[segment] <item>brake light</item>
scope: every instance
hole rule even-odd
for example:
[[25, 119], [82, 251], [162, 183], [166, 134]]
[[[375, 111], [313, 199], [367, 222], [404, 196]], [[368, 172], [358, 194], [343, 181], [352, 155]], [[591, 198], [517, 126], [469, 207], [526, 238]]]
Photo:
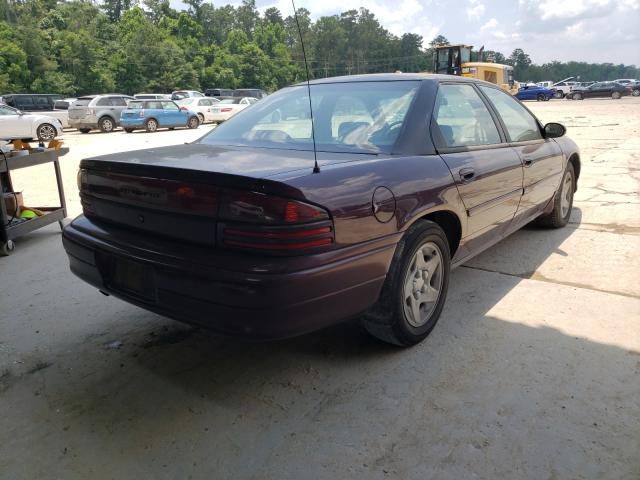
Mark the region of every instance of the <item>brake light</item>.
[[184, 106], [181, 106], [180, 109], [182, 111], [188, 111], [188, 108]]
[[142, 109], [141, 111], [140, 109], [139, 116], [140, 118], [144, 118], [145, 114], [144, 109]]
[[225, 222], [219, 228], [221, 244], [228, 247], [275, 253], [293, 253], [315, 248], [329, 246], [334, 243], [333, 225], [327, 211], [319, 207], [304, 202], [253, 192], [226, 190], [221, 197], [219, 218]]
[[221, 108], [220, 112], [231, 112], [232, 110], [232, 108], [228, 107], [224, 108]]

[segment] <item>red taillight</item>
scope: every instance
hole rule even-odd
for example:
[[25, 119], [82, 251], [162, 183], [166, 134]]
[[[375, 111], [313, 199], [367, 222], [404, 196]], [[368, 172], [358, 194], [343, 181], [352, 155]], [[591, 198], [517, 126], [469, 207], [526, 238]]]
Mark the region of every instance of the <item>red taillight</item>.
[[140, 118], [144, 118], [145, 113], [143, 108], [141, 111], [140, 109], [139, 116]]
[[287, 227], [222, 227], [222, 243], [226, 246], [260, 251], [285, 252], [299, 251], [332, 245], [333, 241], [333, 231], [330, 225], [319, 226], [311, 224], [307, 224], [297, 228]]
[[188, 108], [184, 106], [181, 106], [180, 109], [182, 111], [188, 111]]
[[232, 110], [233, 109], [228, 107], [226, 108], [221, 108], [221, 110], [220, 111], [224, 113], [227, 112], [231, 112]]
[[321, 208], [304, 202], [260, 193], [231, 190], [226, 190], [221, 197], [219, 218], [226, 223], [220, 226], [220, 237], [222, 246], [254, 250], [263, 252], [288, 253], [332, 245], [334, 241], [333, 226], [327, 211]]

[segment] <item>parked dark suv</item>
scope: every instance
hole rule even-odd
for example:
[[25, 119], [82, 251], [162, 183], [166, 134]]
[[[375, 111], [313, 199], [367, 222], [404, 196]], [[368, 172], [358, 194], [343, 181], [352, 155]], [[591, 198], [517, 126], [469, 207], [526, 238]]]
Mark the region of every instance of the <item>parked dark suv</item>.
[[237, 89], [233, 91], [233, 96], [238, 97], [251, 97], [256, 98], [259, 100], [268, 96], [267, 92], [261, 89]]
[[572, 90], [571, 95], [574, 100], [581, 100], [585, 98], [603, 98], [610, 97], [614, 99], [618, 99], [626, 95], [630, 95], [632, 92], [632, 88], [612, 81], [608, 81], [604, 82], [596, 82], [587, 87], [576, 87]]
[[50, 111], [54, 110], [55, 101], [63, 98], [63, 95], [53, 94], [8, 94], [2, 96], [2, 102], [9, 106], [25, 112], [35, 112]]
[[232, 89], [214, 88], [210, 88], [205, 90], [205, 96], [214, 97], [229, 97], [234, 96], [234, 90]]

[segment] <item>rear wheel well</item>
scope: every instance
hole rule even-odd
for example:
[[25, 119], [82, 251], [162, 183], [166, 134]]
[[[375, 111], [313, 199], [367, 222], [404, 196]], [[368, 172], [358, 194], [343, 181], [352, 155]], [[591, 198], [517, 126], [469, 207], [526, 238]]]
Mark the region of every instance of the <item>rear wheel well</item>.
[[575, 175], [575, 184], [574, 189], [577, 190], [577, 181], [579, 177], [581, 168], [581, 163], [579, 157], [577, 153], [575, 153], [569, 158], [569, 162], [571, 162], [573, 166]]
[[432, 212], [424, 216], [419, 220], [429, 220], [439, 225], [443, 230], [447, 238], [450, 250], [451, 259], [453, 257], [459, 245], [461, 237], [461, 224], [457, 215], [450, 211], [443, 210], [443, 211]]

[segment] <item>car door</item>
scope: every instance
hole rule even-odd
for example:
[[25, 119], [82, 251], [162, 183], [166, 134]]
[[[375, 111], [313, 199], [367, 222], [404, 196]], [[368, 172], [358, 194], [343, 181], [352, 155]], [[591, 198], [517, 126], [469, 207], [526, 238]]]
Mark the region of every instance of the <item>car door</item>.
[[32, 137], [31, 122], [20, 116], [16, 110], [7, 106], [0, 106], [0, 139], [6, 139], [4, 140], [15, 139], [28, 138]]
[[588, 95], [585, 95], [592, 98], [605, 96], [605, 92], [606, 88], [605, 82], [599, 82], [594, 84], [589, 88]]
[[432, 137], [440, 155], [449, 168], [467, 212], [467, 236], [463, 239], [470, 254], [500, 239], [516, 213], [522, 193], [523, 166], [518, 155], [508, 143], [495, 116], [472, 83], [446, 83], [439, 86], [432, 117], [431, 128]]
[[162, 124], [165, 126], [185, 126], [187, 121], [188, 116], [188, 112], [182, 111], [177, 104], [172, 101], [162, 101], [163, 113], [163, 118], [166, 123]]
[[564, 162], [562, 151], [554, 139], [544, 138], [544, 130], [536, 118], [521, 104], [510, 95], [499, 89], [481, 85], [480, 89], [489, 100], [496, 112], [511, 145], [518, 154], [523, 164], [523, 193], [518, 210], [518, 217], [522, 218], [534, 215], [545, 207], [554, 194], [560, 183], [563, 174]]

